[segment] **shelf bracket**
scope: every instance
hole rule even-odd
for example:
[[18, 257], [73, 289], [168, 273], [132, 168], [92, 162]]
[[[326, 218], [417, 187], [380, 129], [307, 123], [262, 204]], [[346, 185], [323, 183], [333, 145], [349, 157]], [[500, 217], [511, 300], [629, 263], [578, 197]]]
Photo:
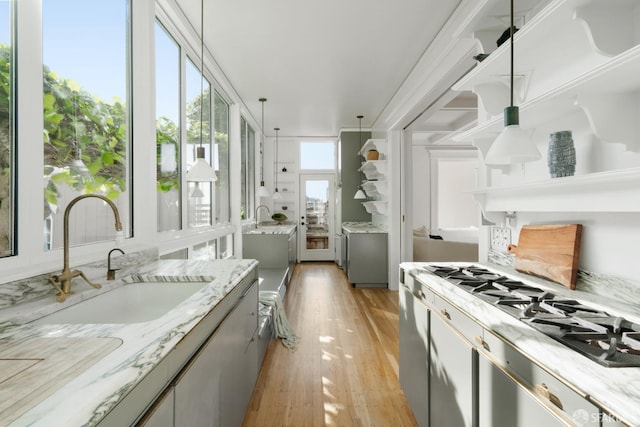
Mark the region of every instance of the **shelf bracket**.
[[584, 112], [594, 134], [603, 141], [624, 144], [628, 150], [636, 152], [640, 151], [640, 147], [637, 142], [639, 133], [638, 116], [640, 111], [638, 93], [618, 93], [616, 94], [578, 95], [573, 103]]

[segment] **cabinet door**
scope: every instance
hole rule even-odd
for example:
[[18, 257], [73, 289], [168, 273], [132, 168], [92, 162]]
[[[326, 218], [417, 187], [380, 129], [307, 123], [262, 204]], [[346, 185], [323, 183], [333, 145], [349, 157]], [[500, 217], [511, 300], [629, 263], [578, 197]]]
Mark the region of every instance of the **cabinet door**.
[[222, 411], [221, 418], [221, 426], [241, 426], [253, 388], [257, 377], [258, 365], [257, 346], [253, 335], [257, 332], [258, 285], [256, 280], [244, 295], [236, 308], [224, 322], [225, 346], [220, 352], [224, 354], [223, 369], [221, 376], [221, 386], [224, 392], [221, 396]]
[[223, 357], [226, 347], [227, 338], [224, 332], [224, 324], [190, 363], [178, 379], [175, 385], [175, 426], [186, 427], [221, 426], [221, 409], [220, 405], [221, 389], [221, 376], [224, 368], [223, 363]]
[[370, 283], [388, 283], [387, 246], [387, 234], [383, 233], [350, 233], [348, 237], [348, 254], [347, 258], [348, 268], [347, 272], [350, 283], [356, 284], [361, 283], [365, 284]]
[[521, 385], [517, 383], [485, 357], [481, 356], [479, 362], [479, 427], [536, 427], [543, 426], [547, 427], [562, 426], [567, 425], [544, 406]]
[[140, 421], [136, 425], [136, 427], [174, 427], [174, 389], [170, 386], [158, 399]]
[[400, 288], [399, 297], [399, 380], [410, 406], [419, 425], [428, 426], [429, 392], [428, 388], [429, 352], [428, 338], [429, 322], [429, 312], [425, 305], [412, 294], [403, 283]]
[[465, 340], [458, 335], [438, 315], [431, 315], [430, 320], [430, 347], [429, 351], [430, 361], [430, 425], [440, 427], [477, 426], [477, 365], [478, 355], [476, 350]]

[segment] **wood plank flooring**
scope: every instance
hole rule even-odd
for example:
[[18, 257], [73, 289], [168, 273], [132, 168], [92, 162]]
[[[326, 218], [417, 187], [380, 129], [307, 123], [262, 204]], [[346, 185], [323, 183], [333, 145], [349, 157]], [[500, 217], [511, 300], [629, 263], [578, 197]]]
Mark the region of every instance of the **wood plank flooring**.
[[291, 352], [277, 340], [270, 342], [244, 421], [245, 427], [256, 426], [417, 426], [398, 381], [398, 292], [385, 289], [356, 289], [349, 284], [345, 275], [335, 264], [328, 263], [302, 263], [297, 265], [285, 298], [286, 313], [299, 338], [296, 350]]

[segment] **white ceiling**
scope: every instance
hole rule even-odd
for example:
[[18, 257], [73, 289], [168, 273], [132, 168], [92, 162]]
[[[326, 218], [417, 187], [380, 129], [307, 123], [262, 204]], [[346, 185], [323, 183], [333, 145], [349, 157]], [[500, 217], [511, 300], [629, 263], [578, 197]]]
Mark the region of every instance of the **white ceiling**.
[[[206, 45], [250, 111], [257, 123], [261, 122], [261, 106], [258, 99], [265, 96], [265, 134], [274, 135], [273, 127], [281, 127], [280, 136], [336, 137], [342, 128], [357, 128], [357, 114], [365, 115], [361, 125], [366, 129], [373, 124], [456, 7], [460, 0], [205, 0], [205, 35]], [[189, 17], [195, 17], [199, 25], [200, 1], [191, 0], [182, 4]]]

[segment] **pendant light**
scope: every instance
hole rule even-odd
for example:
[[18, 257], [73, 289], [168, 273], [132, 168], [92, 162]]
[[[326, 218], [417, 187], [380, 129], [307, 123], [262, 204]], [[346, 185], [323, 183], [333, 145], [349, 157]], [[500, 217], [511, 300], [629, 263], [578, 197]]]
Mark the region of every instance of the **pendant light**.
[[264, 179], [264, 103], [268, 100], [265, 98], [259, 98], [259, 102], [261, 103], [262, 107], [262, 120], [260, 150], [261, 172], [261, 177], [260, 186], [257, 192], [257, 196], [263, 198], [267, 198], [271, 196], [268, 190], [265, 186]]
[[[361, 184], [358, 184], [358, 189], [354, 196], [355, 201], [356, 200], [362, 200], [368, 198], [362, 189]], [[357, 117], [359, 121], [359, 146], [360, 148], [358, 152], [358, 157], [360, 154], [361, 149], [362, 151], [362, 144], [361, 125], [361, 121], [363, 117], [362, 115], [358, 115]], [[359, 175], [360, 177], [360, 183], [362, 180], [362, 176], [361, 167]]]
[[510, 65], [510, 106], [505, 108], [504, 113], [504, 128], [500, 134], [490, 147], [485, 159], [485, 163], [489, 165], [507, 165], [528, 162], [538, 160], [541, 156], [535, 145], [531, 140], [529, 133], [519, 127], [519, 108], [514, 105], [514, 34], [515, 30], [514, 23], [514, 1], [511, 0], [510, 29], [510, 52], [511, 56]]
[[199, 145], [196, 150], [196, 161], [187, 172], [186, 177], [186, 181], [205, 182], [209, 182], [216, 181], [217, 179], [214, 168], [209, 165], [205, 158], [205, 149], [202, 145], [204, 136], [204, 125], [203, 121], [204, 113], [204, 0], [201, 0], [201, 30], [200, 35], [201, 41], [201, 56], [200, 109], [200, 138]]
[[274, 172], [274, 189], [273, 200], [275, 201], [283, 199], [281, 195], [278, 191], [277, 179], [278, 159], [278, 133], [280, 129], [281, 128], [274, 128], [274, 129], [276, 133], [275, 142], [275, 149]]

